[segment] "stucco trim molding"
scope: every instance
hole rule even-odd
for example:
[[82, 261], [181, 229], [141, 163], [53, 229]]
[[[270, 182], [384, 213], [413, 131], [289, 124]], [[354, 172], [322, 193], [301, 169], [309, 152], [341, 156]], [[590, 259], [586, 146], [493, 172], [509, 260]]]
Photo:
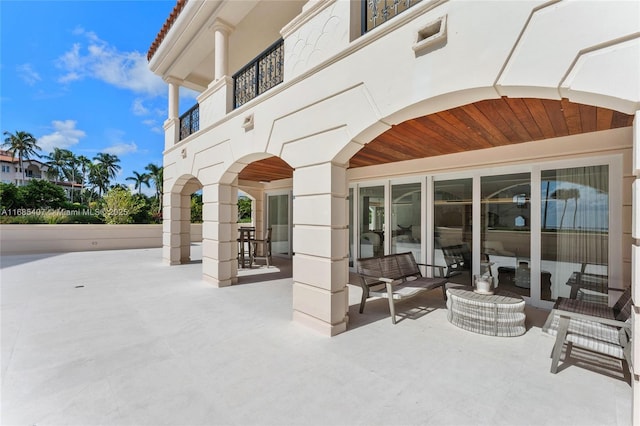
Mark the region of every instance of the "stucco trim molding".
[[[287, 24], [280, 32], [283, 38], [287, 38], [293, 33], [298, 30], [318, 14], [338, 1], [336, 0], [317, 0], [311, 4], [311, 2], [307, 3], [300, 14]], [[305, 9], [310, 4], [312, 5], [306, 9]]]

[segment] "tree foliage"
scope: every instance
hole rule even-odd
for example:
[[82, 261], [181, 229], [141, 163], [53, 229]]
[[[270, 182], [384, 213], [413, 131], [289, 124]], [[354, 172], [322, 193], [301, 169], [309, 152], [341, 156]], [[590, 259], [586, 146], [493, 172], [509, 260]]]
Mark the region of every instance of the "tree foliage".
[[20, 198], [20, 192], [17, 186], [7, 183], [0, 183], [0, 210], [6, 210], [11, 209], [20, 208], [22, 202]]
[[29, 181], [26, 185], [19, 187], [19, 197], [23, 208], [34, 209], [55, 209], [65, 206], [67, 202], [67, 198], [63, 189], [59, 186], [45, 180], [39, 180], [35, 179]]
[[191, 223], [201, 223], [203, 220], [203, 207], [202, 194], [196, 193], [191, 195]]
[[252, 200], [246, 197], [238, 197], [238, 223], [247, 223], [251, 222], [252, 208]]
[[140, 212], [144, 205], [144, 204], [140, 199], [136, 197], [127, 189], [117, 187], [108, 191], [103, 198], [103, 207], [102, 211], [104, 218], [106, 224], [126, 224], [133, 223], [133, 217]]
[[7, 131], [4, 132], [5, 137], [3, 145], [4, 147], [8, 148], [8, 152], [14, 157], [17, 155], [22, 175], [22, 180], [24, 183], [25, 177], [25, 173], [23, 165], [23, 160], [28, 159], [35, 156], [39, 157], [38, 151], [41, 149], [37, 144], [36, 138], [30, 133], [22, 131], [17, 131], [13, 134]]

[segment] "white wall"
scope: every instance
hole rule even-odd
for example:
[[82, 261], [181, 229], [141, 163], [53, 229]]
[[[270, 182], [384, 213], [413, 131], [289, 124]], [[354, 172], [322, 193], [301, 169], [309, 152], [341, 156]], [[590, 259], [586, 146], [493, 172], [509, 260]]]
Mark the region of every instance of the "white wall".
[[[86, 251], [162, 247], [162, 225], [111, 225], [67, 224], [62, 225], [36, 224], [22, 225], [13, 224], [9, 225], [0, 225], [0, 255], [15, 254]], [[197, 242], [202, 241], [202, 224], [191, 224], [191, 242]]]

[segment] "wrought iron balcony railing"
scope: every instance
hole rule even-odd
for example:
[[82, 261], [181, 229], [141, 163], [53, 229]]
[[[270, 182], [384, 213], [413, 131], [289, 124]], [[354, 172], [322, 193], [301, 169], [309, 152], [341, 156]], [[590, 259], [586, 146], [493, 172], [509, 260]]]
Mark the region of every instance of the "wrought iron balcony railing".
[[383, 23], [391, 19], [421, 1], [422, 0], [362, 0], [363, 6], [363, 24], [362, 22], [363, 33], [369, 31]]
[[180, 141], [192, 134], [199, 130], [199, 104], [196, 104], [190, 109], [180, 117]]
[[265, 50], [252, 61], [233, 76], [234, 84], [234, 109], [244, 104], [277, 85], [283, 81], [284, 49], [284, 41], [280, 39]]

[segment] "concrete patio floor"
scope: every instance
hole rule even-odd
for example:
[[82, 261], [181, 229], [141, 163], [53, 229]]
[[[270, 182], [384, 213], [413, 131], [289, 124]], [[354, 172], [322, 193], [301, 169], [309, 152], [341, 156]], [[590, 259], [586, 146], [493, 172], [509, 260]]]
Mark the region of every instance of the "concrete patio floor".
[[[491, 425], [631, 425], [631, 388], [621, 377], [617, 363], [601, 371], [588, 366], [586, 354], [575, 351], [586, 363], [568, 365], [555, 375], [549, 373], [552, 339], [539, 331], [547, 312], [528, 308], [528, 333], [516, 338], [487, 337], [459, 329], [448, 323], [440, 291], [436, 290], [403, 303], [398, 310], [409, 314], [392, 326], [385, 300], [371, 300], [362, 315], [358, 313], [360, 287], [350, 286], [349, 331], [330, 339], [291, 321], [292, 307], [290, 264], [279, 259], [277, 268], [242, 271], [239, 285], [218, 289], [200, 280], [201, 262], [169, 267], [161, 263], [161, 249], [4, 256], [1, 260], [1, 343], [2, 367], [1, 425]], [[200, 259], [200, 245], [193, 245], [193, 259]]]

